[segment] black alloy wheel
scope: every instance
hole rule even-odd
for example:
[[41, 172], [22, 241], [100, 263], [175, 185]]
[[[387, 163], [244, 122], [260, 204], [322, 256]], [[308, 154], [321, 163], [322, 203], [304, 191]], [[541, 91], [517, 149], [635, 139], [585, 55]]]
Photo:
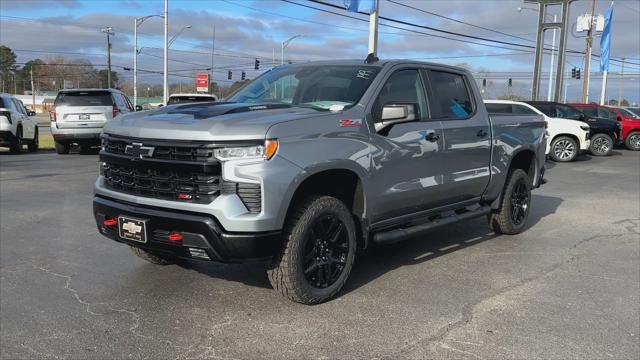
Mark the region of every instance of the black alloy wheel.
[[519, 179], [513, 188], [511, 196], [511, 220], [513, 225], [517, 226], [521, 225], [526, 218], [527, 212], [529, 209], [530, 192], [524, 179]]
[[312, 224], [306, 236], [303, 253], [303, 266], [305, 279], [313, 286], [317, 288], [327, 288], [336, 282], [342, 273], [345, 267], [349, 251], [349, 240], [345, 225], [341, 220], [334, 216], [330, 215], [325, 215], [316, 219]]

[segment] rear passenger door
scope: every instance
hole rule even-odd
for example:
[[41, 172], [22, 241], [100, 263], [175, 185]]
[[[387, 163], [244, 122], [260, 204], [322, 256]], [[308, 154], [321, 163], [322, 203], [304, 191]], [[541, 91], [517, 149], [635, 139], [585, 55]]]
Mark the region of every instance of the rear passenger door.
[[484, 107], [478, 105], [472, 91], [470, 80], [464, 73], [450, 70], [430, 69], [428, 73], [430, 88], [429, 100], [433, 118], [438, 120], [442, 123], [444, 138], [444, 155], [443, 159], [444, 185], [448, 203], [454, 203], [479, 198], [483, 193], [489, 181], [490, 175], [491, 147], [491, 131], [488, 120], [488, 115]]

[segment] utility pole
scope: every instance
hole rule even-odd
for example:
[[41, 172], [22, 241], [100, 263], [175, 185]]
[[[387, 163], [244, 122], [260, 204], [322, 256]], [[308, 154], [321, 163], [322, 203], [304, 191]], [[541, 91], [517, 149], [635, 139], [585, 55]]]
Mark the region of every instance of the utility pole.
[[214, 69], [214, 64], [215, 46], [216, 32], [216, 28], [214, 24], [213, 26], [212, 44], [211, 63], [211, 68], [210, 81], [209, 79], [210, 85], [209, 84], [210, 89], [210, 93], [213, 94], [213, 89]]
[[368, 53], [369, 54], [373, 54], [372, 56], [377, 58], [378, 38], [378, 20], [379, 4], [379, 0], [375, 0], [375, 7], [374, 11], [370, 14], [369, 27]]
[[[552, 32], [553, 36], [552, 37], [552, 44], [550, 57], [549, 78], [548, 90], [547, 101], [551, 101], [552, 99], [552, 93], [553, 77], [554, 55], [555, 48], [556, 34], [556, 29], [554, 28]], [[553, 21], [555, 24], [557, 21], [557, 16], [558, 15], [554, 14]]]
[[139, 20], [138, 18], [134, 18], [134, 55], [133, 78], [133, 100], [134, 110], [136, 109], [137, 105], [137, 60], [138, 52], [137, 33], [137, 29], [139, 25]]
[[587, 104], [589, 100], [589, 91], [590, 75], [591, 53], [593, 38], [593, 28], [595, 8], [595, 0], [592, 0], [592, 5], [589, 22], [589, 28], [587, 33], [586, 44], [586, 54], [585, 63], [584, 78], [582, 94], [582, 103]]
[[169, 22], [168, 13], [168, 0], [164, 0], [164, 46], [163, 53], [164, 57], [163, 64], [163, 104], [166, 105], [168, 98], [168, 47], [168, 26]]
[[107, 88], [111, 88], [112, 83], [111, 80], [111, 42], [110, 37], [116, 34], [112, 31], [112, 27], [107, 27], [102, 29], [102, 32], [107, 34], [107, 46], [108, 68], [107, 81], [108, 83]]
[[30, 71], [31, 88], [32, 96], [32, 101], [33, 111], [35, 111], [35, 92], [33, 74], [33, 66], [31, 66]]
[[620, 60], [622, 60], [621, 70], [621, 74], [619, 90], [618, 101], [618, 106], [622, 106], [622, 101], [624, 82], [624, 69], [625, 59], [624, 57]]

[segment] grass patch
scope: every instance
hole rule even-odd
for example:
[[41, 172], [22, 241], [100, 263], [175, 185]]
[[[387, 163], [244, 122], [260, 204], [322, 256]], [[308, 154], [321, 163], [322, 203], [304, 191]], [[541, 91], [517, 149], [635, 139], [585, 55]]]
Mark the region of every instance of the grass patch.
[[54, 143], [53, 136], [49, 133], [40, 133], [39, 136], [39, 149], [46, 150], [50, 150], [55, 148]]

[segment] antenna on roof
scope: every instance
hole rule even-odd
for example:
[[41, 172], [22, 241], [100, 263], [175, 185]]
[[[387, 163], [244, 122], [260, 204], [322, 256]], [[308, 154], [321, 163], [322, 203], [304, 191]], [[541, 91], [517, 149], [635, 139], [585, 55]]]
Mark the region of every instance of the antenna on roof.
[[369, 53], [366, 59], [365, 58], [365, 63], [367, 64], [371, 64], [375, 62], [379, 61], [379, 59], [378, 57], [373, 54], [375, 53]]

